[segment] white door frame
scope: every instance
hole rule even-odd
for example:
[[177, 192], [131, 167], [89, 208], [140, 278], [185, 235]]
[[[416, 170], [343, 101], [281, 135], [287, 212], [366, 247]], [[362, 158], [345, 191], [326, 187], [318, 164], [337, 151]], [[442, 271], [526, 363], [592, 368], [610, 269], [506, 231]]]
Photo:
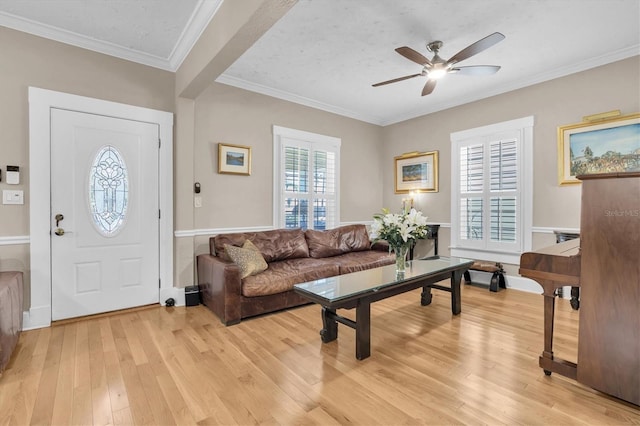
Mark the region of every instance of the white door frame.
[[30, 244], [31, 302], [29, 311], [24, 313], [24, 329], [46, 327], [51, 324], [51, 261], [50, 228], [51, 221], [50, 204], [51, 169], [50, 108], [58, 108], [159, 124], [161, 143], [159, 157], [159, 200], [161, 212], [159, 238], [160, 287], [159, 293], [161, 304], [167, 297], [176, 297], [177, 291], [173, 285], [173, 113], [171, 113], [32, 87], [29, 88], [29, 172], [30, 210]]

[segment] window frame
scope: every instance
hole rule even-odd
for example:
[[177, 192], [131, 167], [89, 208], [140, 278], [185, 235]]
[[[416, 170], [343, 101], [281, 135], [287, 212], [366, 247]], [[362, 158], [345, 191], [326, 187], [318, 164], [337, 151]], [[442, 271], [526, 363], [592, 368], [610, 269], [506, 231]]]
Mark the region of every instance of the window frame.
[[[327, 229], [339, 226], [340, 222], [340, 155], [341, 139], [334, 137], [273, 125], [273, 172], [273, 226], [277, 229], [286, 227], [283, 205], [287, 194], [285, 190], [285, 184], [282, 161], [284, 148], [290, 146], [309, 148], [309, 160], [313, 163], [314, 153], [320, 151], [335, 153], [335, 194], [329, 198], [334, 198], [334, 222], [332, 227], [327, 222]], [[314, 221], [313, 210], [313, 201], [317, 198], [327, 199], [326, 193], [320, 197], [316, 197], [313, 191], [313, 180], [309, 180], [308, 184], [309, 192], [304, 198], [308, 199], [308, 205], [311, 206], [308, 216], [307, 223], [313, 225]], [[309, 175], [314, 176], [312, 167], [309, 171]]]
[[[533, 133], [534, 117], [530, 116], [522, 118], [451, 133], [452, 150], [451, 161], [451, 243], [450, 251], [452, 256], [464, 257], [480, 260], [501, 262], [511, 264], [519, 264], [520, 255], [526, 251], [530, 251], [532, 242], [533, 188]], [[516, 220], [516, 242], [512, 243], [491, 241], [490, 217], [491, 213], [490, 199], [500, 195], [500, 191], [492, 193], [490, 185], [491, 143], [504, 142], [512, 139], [516, 139], [517, 159], [517, 190], [508, 191], [511, 195], [516, 194], [517, 205]], [[460, 236], [460, 211], [461, 201], [466, 195], [462, 193], [460, 183], [460, 149], [464, 146], [479, 145], [483, 145], [483, 166], [484, 184], [482, 193], [477, 196], [483, 198], [483, 238], [479, 240], [463, 240]]]

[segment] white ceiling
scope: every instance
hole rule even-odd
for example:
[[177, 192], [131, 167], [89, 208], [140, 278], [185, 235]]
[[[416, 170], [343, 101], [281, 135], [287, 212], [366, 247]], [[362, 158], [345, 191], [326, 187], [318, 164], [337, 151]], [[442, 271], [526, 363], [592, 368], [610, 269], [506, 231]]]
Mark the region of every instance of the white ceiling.
[[[285, 99], [372, 123], [384, 125], [481, 99], [640, 54], [640, 0], [300, 0], [297, 4], [221, 76], [216, 81]], [[0, 0], [0, 24], [165, 69], [175, 70], [223, 0], [4, 0]], [[422, 67], [397, 54], [393, 49], [406, 45], [431, 58], [424, 45], [429, 41], [442, 40], [441, 56], [446, 59], [470, 44], [496, 31], [503, 33], [507, 39], [465, 61], [459, 65], [499, 65], [503, 67], [497, 74], [486, 76], [449, 75], [440, 81], [432, 95], [420, 96], [426, 77], [420, 77], [376, 88], [370, 87], [374, 83], [420, 72]]]

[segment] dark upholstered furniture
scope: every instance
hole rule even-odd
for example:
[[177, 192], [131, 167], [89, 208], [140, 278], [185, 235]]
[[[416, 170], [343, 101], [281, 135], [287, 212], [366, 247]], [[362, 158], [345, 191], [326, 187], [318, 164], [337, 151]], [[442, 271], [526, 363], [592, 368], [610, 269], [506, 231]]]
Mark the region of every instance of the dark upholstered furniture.
[[10, 359], [11, 355], [17, 344], [22, 328], [23, 306], [23, 272], [18, 272], [10, 271], [8, 272], [0, 272], [0, 374], [4, 370]]
[[[390, 254], [386, 244], [376, 244], [372, 247], [365, 225], [348, 225], [326, 231], [283, 229], [260, 232], [221, 234], [210, 238], [210, 253], [197, 256], [198, 281], [203, 303], [217, 315], [225, 325], [236, 324], [244, 318], [310, 303], [292, 290], [295, 284], [395, 263], [394, 255]], [[257, 247], [268, 264], [268, 269], [240, 280], [240, 268], [227, 257], [224, 248], [225, 244], [241, 247], [248, 238]]]

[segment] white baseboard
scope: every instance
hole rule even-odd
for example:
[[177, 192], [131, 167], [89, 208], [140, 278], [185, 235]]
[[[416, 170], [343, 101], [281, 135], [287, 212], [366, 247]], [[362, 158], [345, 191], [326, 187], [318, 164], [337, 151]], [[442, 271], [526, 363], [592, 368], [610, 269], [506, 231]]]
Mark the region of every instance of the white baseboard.
[[[512, 276], [505, 274], [505, 282], [507, 288], [531, 293], [542, 294], [542, 288], [536, 281], [520, 276]], [[485, 284], [489, 285], [492, 274], [478, 271], [469, 271], [472, 282]]]
[[23, 329], [24, 331], [48, 327], [51, 325], [51, 306], [43, 306], [41, 307], [33, 307], [29, 310], [23, 312]]
[[185, 297], [184, 288], [170, 287], [172, 288], [164, 288], [160, 290], [160, 305], [165, 306], [166, 299], [173, 298], [176, 306], [184, 306], [186, 302], [185, 301]]
[[[51, 325], [51, 306], [44, 306], [42, 307], [33, 307], [27, 311], [23, 311], [23, 326], [22, 330], [25, 331], [48, 327]], [[160, 290], [160, 303], [163, 307], [168, 298], [173, 298], [175, 302], [175, 306], [185, 306], [185, 294], [183, 288], [166, 288]]]

